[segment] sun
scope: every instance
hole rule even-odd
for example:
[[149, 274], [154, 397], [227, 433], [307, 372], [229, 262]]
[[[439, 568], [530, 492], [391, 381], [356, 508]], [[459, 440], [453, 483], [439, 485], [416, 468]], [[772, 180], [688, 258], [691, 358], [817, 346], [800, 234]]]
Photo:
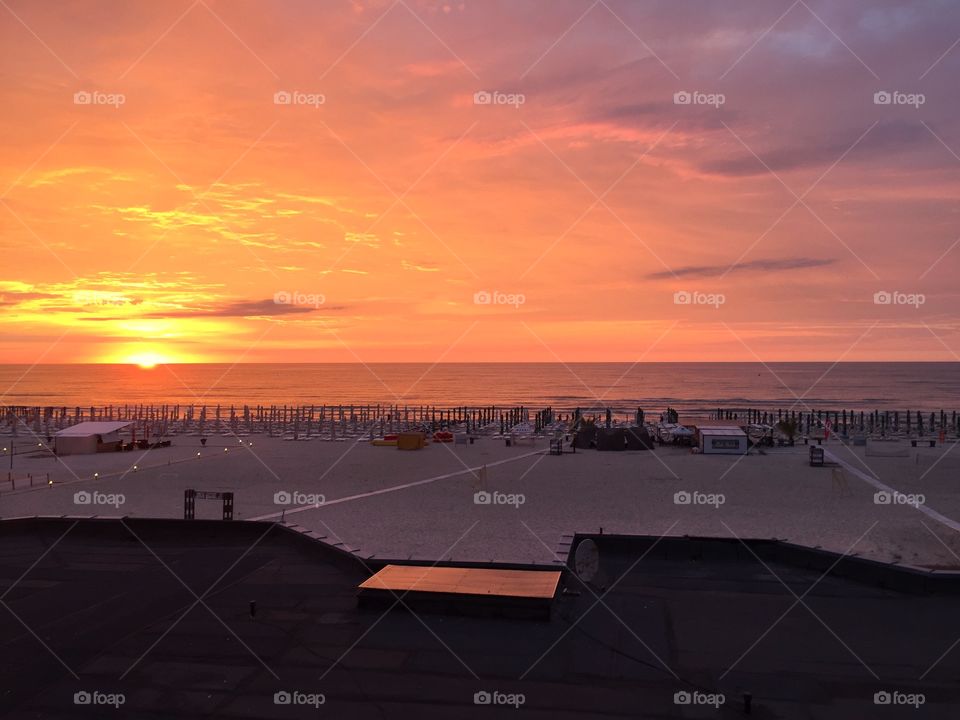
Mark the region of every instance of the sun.
[[142, 369], [153, 369], [159, 364], [163, 364], [168, 361], [163, 355], [151, 352], [144, 352], [128, 356], [125, 360], [126, 363], [136, 365]]
[[98, 359], [98, 362], [136, 367], [145, 370], [151, 370], [159, 366], [190, 363], [203, 361], [192, 355], [179, 352], [178, 348], [159, 344], [135, 343], [131, 342], [123, 344], [113, 349], [111, 354]]

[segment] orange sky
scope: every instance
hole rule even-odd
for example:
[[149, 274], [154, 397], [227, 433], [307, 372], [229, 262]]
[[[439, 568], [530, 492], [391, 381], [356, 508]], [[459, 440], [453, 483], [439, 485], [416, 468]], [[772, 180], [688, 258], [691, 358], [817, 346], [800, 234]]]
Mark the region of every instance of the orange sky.
[[[2, 362], [184, 362], [740, 360], [957, 360], [960, 344], [957, 306], [959, 129], [954, 78], [960, 68], [960, 8], [932, 3], [905, 9], [894, 3], [801, 4], [739, 3], [735, 12], [709, 3], [459, 2], [403, 1], [38, 3], [9, 0], [0, 9], [0, 143], [0, 309]], [[875, 92], [900, 90], [904, 99], [876, 105]], [[702, 93], [689, 104], [674, 102], [682, 92]], [[275, 101], [277, 92], [293, 93], [290, 105]]]

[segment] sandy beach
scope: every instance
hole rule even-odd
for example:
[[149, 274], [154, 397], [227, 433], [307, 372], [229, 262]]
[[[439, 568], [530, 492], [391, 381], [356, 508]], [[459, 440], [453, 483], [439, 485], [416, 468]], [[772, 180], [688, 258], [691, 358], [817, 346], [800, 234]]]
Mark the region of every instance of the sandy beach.
[[[235, 519], [271, 519], [299, 527], [332, 544], [339, 543], [364, 557], [440, 560], [556, 563], [563, 535], [586, 532], [776, 538], [890, 562], [937, 568], [960, 568], [960, 535], [949, 523], [960, 518], [960, 501], [953, 488], [960, 461], [954, 445], [912, 449], [908, 458], [866, 457], [863, 449], [828, 443], [828, 451], [848, 465], [845, 487], [836, 484], [832, 468], [810, 468], [806, 446], [768, 450], [766, 455], [703, 456], [678, 448], [616, 453], [587, 450], [561, 456], [546, 455], [547, 441], [539, 438], [535, 447], [506, 447], [502, 438], [481, 438], [471, 445], [432, 444], [422, 451], [404, 452], [359, 441], [290, 441], [258, 436], [239, 438], [212, 436], [204, 448], [197, 437], [177, 437], [170, 448], [57, 458], [41, 453], [15, 456], [16, 490], [6, 482], [0, 496], [0, 518], [40, 515], [183, 517], [184, 489], [235, 493]], [[877, 487], [858, 476], [853, 469], [907, 495], [922, 495], [925, 512], [906, 504], [877, 504]], [[220, 501], [197, 500], [197, 518], [220, 518]], [[690, 504], [677, 504], [677, 493], [689, 493]]]

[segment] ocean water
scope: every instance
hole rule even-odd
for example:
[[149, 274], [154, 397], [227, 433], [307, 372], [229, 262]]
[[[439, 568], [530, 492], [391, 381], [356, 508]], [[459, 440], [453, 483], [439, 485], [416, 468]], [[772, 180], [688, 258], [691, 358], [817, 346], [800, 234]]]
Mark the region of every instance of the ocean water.
[[384, 364], [212, 364], [159, 366], [149, 369], [125, 365], [0, 365], [0, 402], [9, 405], [58, 406], [92, 406], [135, 404], [168, 404], [217, 406], [377, 404], [455, 406], [511, 406], [601, 409], [629, 412], [639, 407], [656, 414], [670, 405], [689, 415], [704, 415], [718, 408], [768, 408], [821, 409], [960, 410], [960, 363], [601, 363]]

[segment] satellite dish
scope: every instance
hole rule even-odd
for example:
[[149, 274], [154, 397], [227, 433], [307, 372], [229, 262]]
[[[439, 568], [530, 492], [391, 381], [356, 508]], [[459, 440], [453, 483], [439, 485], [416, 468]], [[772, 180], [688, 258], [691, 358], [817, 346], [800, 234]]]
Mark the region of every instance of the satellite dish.
[[597, 544], [591, 539], [588, 538], [581, 541], [577, 547], [574, 558], [574, 569], [579, 578], [585, 582], [592, 582], [599, 572], [599, 550]]

